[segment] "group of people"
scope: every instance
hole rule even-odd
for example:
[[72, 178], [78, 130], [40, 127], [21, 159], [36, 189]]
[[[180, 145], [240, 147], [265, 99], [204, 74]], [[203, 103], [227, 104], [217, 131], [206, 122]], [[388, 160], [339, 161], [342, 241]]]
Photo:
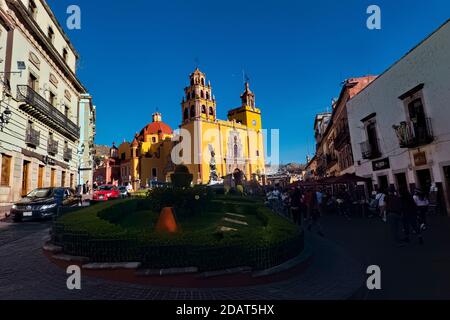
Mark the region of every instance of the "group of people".
[[393, 241], [400, 246], [410, 242], [411, 235], [415, 234], [420, 244], [424, 244], [423, 233], [427, 228], [427, 217], [429, 205], [429, 201], [426, 194], [418, 189], [412, 194], [405, 190], [398, 191], [391, 187], [388, 191], [381, 191], [373, 193], [369, 200], [358, 197], [357, 193], [347, 188], [342, 188], [332, 193], [322, 186], [306, 188], [298, 187], [284, 189], [277, 186], [266, 189], [266, 195], [267, 205], [274, 211], [281, 214], [290, 219], [295, 223], [301, 225], [304, 221], [309, 231], [316, 230], [319, 235], [324, 236], [320, 221], [322, 216], [326, 213], [334, 213], [350, 220], [355, 211], [362, 208], [362, 212], [369, 212], [368, 217], [378, 217], [390, 226]]
[[309, 189], [305, 190], [300, 188], [288, 189], [283, 190], [278, 187], [274, 187], [267, 190], [266, 194], [267, 204], [272, 210], [281, 214], [293, 220], [293, 222], [299, 225], [302, 225], [303, 221], [308, 224], [307, 229], [310, 231], [316, 230], [319, 235], [323, 237], [324, 236], [319, 218], [323, 215], [324, 209], [324, 196], [321, 190], [317, 190]]
[[391, 188], [387, 191], [382, 191], [374, 192], [370, 201], [369, 206], [373, 216], [379, 216], [382, 220], [390, 225], [393, 241], [400, 245], [410, 242], [410, 236], [412, 232], [417, 236], [419, 243], [423, 245], [423, 233], [427, 228], [427, 217], [430, 204], [426, 194], [422, 190], [416, 189], [413, 195], [409, 191], [405, 189], [398, 191], [394, 188]]

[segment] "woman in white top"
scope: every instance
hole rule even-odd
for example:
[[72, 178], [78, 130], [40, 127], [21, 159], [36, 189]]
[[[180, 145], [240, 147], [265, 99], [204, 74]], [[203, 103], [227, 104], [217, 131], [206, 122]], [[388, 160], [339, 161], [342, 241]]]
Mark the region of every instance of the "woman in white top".
[[426, 229], [427, 221], [426, 217], [428, 212], [429, 202], [429, 201], [423, 192], [419, 190], [416, 190], [415, 194], [413, 197], [417, 207], [418, 207], [418, 214], [419, 224], [421, 229], [424, 230]]
[[386, 205], [385, 198], [386, 196], [384, 192], [380, 191], [379, 192], [378, 194], [377, 194], [375, 199], [378, 203], [378, 208], [380, 216], [384, 222], [387, 222], [386, 211]]

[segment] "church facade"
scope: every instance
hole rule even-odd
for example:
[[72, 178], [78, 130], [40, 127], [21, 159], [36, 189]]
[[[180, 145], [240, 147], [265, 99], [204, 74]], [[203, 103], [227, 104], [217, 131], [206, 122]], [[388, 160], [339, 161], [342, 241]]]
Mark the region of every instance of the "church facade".
[[162, 115], [158, 112], [153, 115], [152, 122], [137, 133], [131, 143], [125, 142], [117, 148], [117, 157], [120, 162], [120, 184], [130, 183], [136, 188], [149, 186], [153, 182], [170, 182], [170, 176], [177, 164], [185, 164], [193, 175], [195, 184], [220, 183], [226, 176], [230, 177], [238, 171], [245, 180], [256, 180], [262, 183], [265, 172], [265, 158], [261, 111], [256, 107], [254, 94], [246, 82], [244, 93], [241, 96], [241, 105], [229, 111], [227, 120], [221, 120], [217, 118], [216, 102], [210, 82], [207, 82], [206, 75], [197, 68], [189, 77], [189, 86], [184, 89], [184, 97], [181, 103], [181, 112], [182, 120], [178, 130], [174, 132], [171, 127], [162, 121]]

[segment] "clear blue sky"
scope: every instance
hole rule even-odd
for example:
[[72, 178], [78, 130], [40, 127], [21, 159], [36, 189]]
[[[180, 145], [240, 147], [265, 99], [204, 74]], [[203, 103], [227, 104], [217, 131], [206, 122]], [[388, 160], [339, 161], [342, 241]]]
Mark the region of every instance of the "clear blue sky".
[[[258, 0], [187, 1], [183, 0], [150, 1], [144, 0], [112, 1], [104, 0], [47, 0], [65, 28], [67, 5], [78, 4], [82, 11], [82, 30], [67, 31], [80, 54], [79, 76], [93, 96], [98, 109], [96, 143], [106, 144], [128, 140], [151, 120], [151, 115], [157, 107], [163, 114], [163, 120], [176, 129], [181, 119], [180, 102], [189, 76], [196, 64], [196, 57], [200, 62], [200, 67], [211, 81], [218, 104], [218, 116], [225, 120], [227, 110], [240, 104], [239, 94], [243, 91], [242, 68], [249, 74], [258, 105], [263, 110], [263, 126], [268, 129], [280, 129], [282, 162], [303, 162], [308, 151], [313, 152], [313, 122], [315, 113], [327, 110], [332, 98], [339, 94], [341, 82], [346, 78], [380, 73], [443, 23], [450, 17], [450, 2], [446, 0], [375, 0], [317, 1], [281, 0], [274, 1]], [[366, 28], [366, 8], [372, 4], [380, 5], [382, 12], [382, 31], [371, 31]]]

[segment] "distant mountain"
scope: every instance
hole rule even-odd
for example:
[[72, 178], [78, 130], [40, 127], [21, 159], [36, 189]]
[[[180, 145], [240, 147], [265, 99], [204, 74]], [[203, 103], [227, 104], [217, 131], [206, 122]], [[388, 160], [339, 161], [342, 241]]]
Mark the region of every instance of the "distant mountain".
[[96, 153], [95, 153], [97, 157], [108, 157], [110, 153], [110, 148], [112, 147], [105, 145], [96, 145], [94, 148], [94, 149]]

